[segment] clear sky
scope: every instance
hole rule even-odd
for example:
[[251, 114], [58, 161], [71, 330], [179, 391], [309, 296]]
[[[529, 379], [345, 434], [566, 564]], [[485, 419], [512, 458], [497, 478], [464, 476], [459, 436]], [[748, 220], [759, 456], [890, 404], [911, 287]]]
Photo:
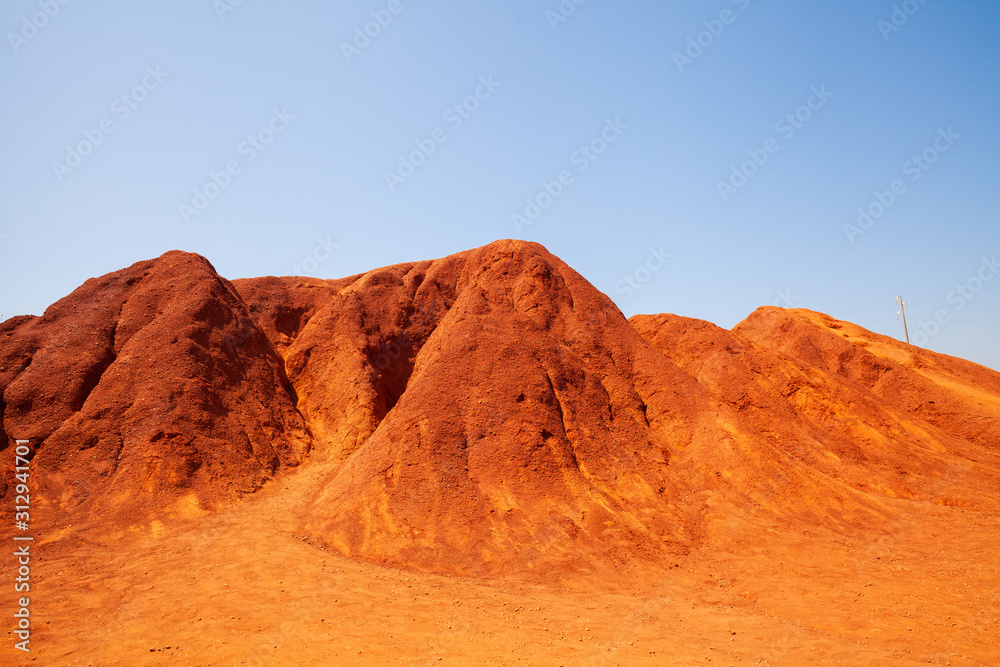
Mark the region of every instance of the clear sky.
[[177, 248], [204, 254], [228, 278], [299, 273], [331, 279], [402, 261], [431, 259], [507, 237], [539, 241], [615, 300], [624, 313], [674, 312], [731, 327], [761, 304], [809, 307], [901, 339], [894, 298], [903, 295], [913, 342], [1000, 369], [1000, 226], [1000, 3], [987, 0], [674, 1], [630, 0], [371, 0], [352, 2], [237, 0], [108, 1], [6, 0], [0, 5], [0, 137], [0, 313], [39, 313], [89, 278]]

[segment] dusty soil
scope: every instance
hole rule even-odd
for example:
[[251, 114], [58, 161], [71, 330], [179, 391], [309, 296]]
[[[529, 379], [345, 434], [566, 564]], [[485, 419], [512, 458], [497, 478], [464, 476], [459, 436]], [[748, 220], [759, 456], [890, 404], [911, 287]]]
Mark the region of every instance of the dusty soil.
[[[1000, 654], [1000, 564], [995, 557], [999, 518], [959, 509], [921, 506], [880, 534], [791, 533], [777, 526], [755, 531], [727, 550], [714, 547], [693, 552], [667, 571], [651, 572], [641, 586], [585, 576], [556, 585], [499, 579], [479, 580], [417, 573], [355, 561], [314, 545], [288, 529], [287, 522], [321, 470], [317, 467], [269, 486], [251, 500], [213, 514], [178, 516], [123, 533], [104, 532], [100, 526], [76, 526], [38, 538], [32, 585], [33, 634], [30, 655], [13, 650], [9, 631], [0, 656], [2, 664], [79, 665], [418, 665], [422, 664], [629, 665], [707, 664], [726, 665], [993, 665]], [[0, 606], [13, 608], [10, 582], [4, 583]]]

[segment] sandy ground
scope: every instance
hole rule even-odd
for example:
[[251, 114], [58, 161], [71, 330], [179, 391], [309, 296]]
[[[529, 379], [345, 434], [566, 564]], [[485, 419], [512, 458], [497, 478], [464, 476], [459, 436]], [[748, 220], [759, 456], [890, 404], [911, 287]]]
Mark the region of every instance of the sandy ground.
[[[678, 566], [637, 578], [578, 577], [550, 583], [506, 579], [479, 581], [416, 573], [356, 562], [308, 543], [285, 527], [324, 468], [318, 464], [281, 479], [253, 497], [212, 514], [181, 507], [174, 517], [117, 533], [101, 526], [40, 527], [32, 565], [32, 652], [16, 651], [8, 620], [0, 660], [3, 665], [467, 665], [471, 664], [530, 665], [994, 665], [1000, 663], [1000, 519], [966, 510], [915, 504], [907, 519], [877, 533], [850, 535], [757, 526], [752, 530], [719, 528], [700, 550], [678, 561]], [[12, 558], [4, 558], [1, 609], [14, 609]]]

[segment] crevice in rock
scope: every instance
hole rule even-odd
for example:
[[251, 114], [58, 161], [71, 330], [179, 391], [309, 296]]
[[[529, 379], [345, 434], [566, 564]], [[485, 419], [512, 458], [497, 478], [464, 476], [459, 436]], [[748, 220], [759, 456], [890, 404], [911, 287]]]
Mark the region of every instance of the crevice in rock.
[[113, 347], [113, 343], [109, 342], [103, 351], [103, 354], [94, 366], [88, 369], [81, 385], [70, 405], [70, 409], [75, 413], [80, 411], [92, 392], [97, 386], [107, 370], [117, 358]]
[[417, 348], [413, 340], [405, 333], [401, 333], [387, 341], [383, 339], [378, 346], [369, 346], [362, 350], [366, 362], [374, 376], [373, 382], [378, 398], [375, 408], [376, 418], [379, 422], [394, 408], [405, 391], [413, 371]]
[[556, 406], [559, 413], [560, 422], [564, 435], [569, 439], [567, 432], [563, 407], [554, 387], [552, 380], [548, 373], [546, 373], [546, 379], [550, 390], [556, 402]]

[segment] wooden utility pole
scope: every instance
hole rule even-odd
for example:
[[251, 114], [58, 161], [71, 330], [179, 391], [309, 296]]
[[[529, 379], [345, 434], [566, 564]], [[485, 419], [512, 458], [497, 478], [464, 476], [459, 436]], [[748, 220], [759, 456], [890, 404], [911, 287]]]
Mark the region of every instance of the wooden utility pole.
[[905, 339], [907, 344], [909, 344], [909, 340], [908, 333], [905, 316], [905, 306], [907, 302], [903, 300], [901, 296], [897, 296], [896, 299], [899, 306], [899, 311], [896, 312], [897, 316], [902, 316], [902, 320], [903, 322]]

